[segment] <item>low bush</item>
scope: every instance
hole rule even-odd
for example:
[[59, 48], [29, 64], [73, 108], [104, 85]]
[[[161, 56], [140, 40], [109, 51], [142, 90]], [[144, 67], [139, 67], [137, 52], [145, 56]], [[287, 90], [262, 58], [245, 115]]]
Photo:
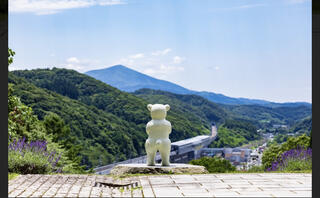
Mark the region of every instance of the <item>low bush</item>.
[[298, 148], [296, 149], [292, 149], [283, 153], [277, 160], [272, 163], [271, 167], [268, 168], [267, 171], [294, 171], [307, 170], [311, 170], [312, 168], [312, 149], [310, 148], [306, 149], [302, 148]]
[[272, 145], [267, 149], [264, 152], [262, 158], [262, 163], [265, 169], [271, 168], [272, 170], [272, 164], [277, 161], [278, 161], [282, 154], [292, 149], [303, 148], [305, 149], [310, 148], [310, 137], [304, 134], [298, 137], [289, 137], [287, 141], [280, 145]]
[[201, 158], [190, 161], [190, 164], [203, 166], [207, 169], [209, 173], [220, 173], [231, 172], [236, 170], [235, 166], [234, 166], [227, 160], [216, 157], [203, 157]]
[[20, 175], [16, 173], [8, 173], [8, 180], [11, 180], [17, 177], [18, 176]]
[[8, 151], [8, 171], [12, 173], [29, 174], [42, 174], [54, 172], [61, 173], [62, 168], [59, 162], [61, 155], [57, 156], [55, 150], [50, 153], [48, 152], [46, 147], [47, 143], [46, 141], [31, 141], [30, 143], [26, 143], [24, 138], [17, 141], [15, 140], [9, 144]]
[[251, 173], [260, 172], [264, 172], [264, 170], [263, 166], [252, 166], [251, 168], [246, 171], [246, 172]]

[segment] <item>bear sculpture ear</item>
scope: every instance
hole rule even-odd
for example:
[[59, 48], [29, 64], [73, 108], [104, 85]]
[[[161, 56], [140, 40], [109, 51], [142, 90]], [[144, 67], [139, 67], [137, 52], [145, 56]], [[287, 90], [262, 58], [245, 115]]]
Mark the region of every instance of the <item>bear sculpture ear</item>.
[[153, 104], [148, 104], [147, 107], [149, 111], [151, 111], [152, 105]]
[[170, 110], [170, 106], [167, 104], [165, 105], [166, 111], [169, 111]]

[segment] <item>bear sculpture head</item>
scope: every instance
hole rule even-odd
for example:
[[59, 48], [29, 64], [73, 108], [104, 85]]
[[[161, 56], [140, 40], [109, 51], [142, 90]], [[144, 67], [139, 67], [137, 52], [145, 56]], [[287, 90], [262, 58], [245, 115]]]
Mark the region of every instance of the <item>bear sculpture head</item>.
[[148, 104], [147, 107], [150, 112], [151, 112], [151, 116], [153, 120], [160, 120], [165, 119], [165, 118], [167, 114], [167, 112], [170, 108], [170, 107], [167, 103], [166, 105], [160, 104]]

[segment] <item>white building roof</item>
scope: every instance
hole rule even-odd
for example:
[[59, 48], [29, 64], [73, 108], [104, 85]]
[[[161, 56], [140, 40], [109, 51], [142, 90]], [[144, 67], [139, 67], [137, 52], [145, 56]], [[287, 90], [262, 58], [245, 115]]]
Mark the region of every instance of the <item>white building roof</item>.
[[174, 142], [170, 145], [175, 145], [180, 146], [184, 145], [191, 144], [203, 141], [211, 137], [207, 135], [201, 135], [199, 136], [198, 136], [191, 138], [175, 142]]

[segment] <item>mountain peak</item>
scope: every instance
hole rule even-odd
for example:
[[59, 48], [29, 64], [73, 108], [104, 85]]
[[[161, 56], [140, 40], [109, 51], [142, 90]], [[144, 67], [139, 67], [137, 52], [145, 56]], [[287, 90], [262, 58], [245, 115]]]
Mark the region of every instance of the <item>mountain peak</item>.
[[104, 68], [106, 69], [117, 68], [118, 70], [118, 68], [122, 69], [126, 69], [133, 70], [123, 65], [115, 65], [108, 68]]
[[93, 70], [91, 70], [84, 73], [90, 73], [100, 71], [109, 70], [112, 69], [110, 70], [119, 69], [133, 70], [123, 65], [113, 65], [115, 66], [111, 66], [106, 68], [97, 69]]
[[[96, 70], [89, 71], [84, 74], [86, 74], [101, 81], [119, 89], [123, 91], [129, 92], [133, 92], [140, 89], [147, 88], [147, 89], [160, 90], [170, 92], [177, 94], [192, 94], [201, 96], [211, 101], [216, 103], [237, 105], [242, 104], [248, 105], [252, 104], [261, 105], [281, 106], [281, 104], [273, 103], [269, 101], [255, 99], [241, 98], [234, 98], [226, 96], [222, 94], [218, 94], [216, 93], [203, 91], [201, 92], [190, 90], [176, 84], [163, 80], [157, 79], [127, 67], [119, 64], [104, 69]], [[288, 106], [296, 106], [302, 104], [296, 103], [291, 104], [286, 105]]]
[[161, 90], [182, 94], [190, 94], [192, 91], [175, 84], [167, 81], [154, 78], [122, 65], [115, 65], [104, 69], [96, 70], [92, 70], [85, 73], [90, 76], [117, 88], [123, 91], [129, 92], [133, 92], [139, 89], [144, 88], [156, 89]]

